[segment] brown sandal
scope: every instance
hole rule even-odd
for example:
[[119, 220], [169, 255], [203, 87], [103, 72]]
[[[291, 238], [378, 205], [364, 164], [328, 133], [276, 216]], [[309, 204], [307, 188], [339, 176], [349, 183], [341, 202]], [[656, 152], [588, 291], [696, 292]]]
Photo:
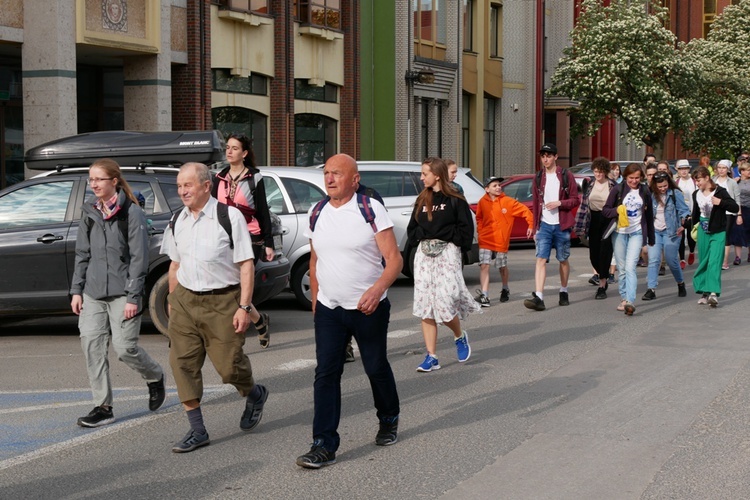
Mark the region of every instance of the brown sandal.
[[260, 313], [260, 318], [258, 322], [254, 324], [255, 327], [258, 333], [258, 338], [261, 348], [265, 349], [269, 347], [270, 343], [270, 334], [269, 330], [270, 318], [268, 314], [264, 313]]

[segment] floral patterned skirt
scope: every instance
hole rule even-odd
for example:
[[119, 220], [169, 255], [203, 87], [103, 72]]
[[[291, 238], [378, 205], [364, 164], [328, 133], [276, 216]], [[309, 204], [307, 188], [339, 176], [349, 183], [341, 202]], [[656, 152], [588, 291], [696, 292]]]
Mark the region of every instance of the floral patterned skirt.
[[438, 256], [430, 257], [424, 254], [418, 247], [415, 256], [413, 273], [414, 277], [414, 290], [413, 315], [423, 319], [433, 319], [438, 323], [448, 322], [457, 316], [463, 321], [471, 312], [480, 312], [480, 306], [471, 295], [465, 283], [462, 271], [460, 248], [449, 242], [446, 247]]

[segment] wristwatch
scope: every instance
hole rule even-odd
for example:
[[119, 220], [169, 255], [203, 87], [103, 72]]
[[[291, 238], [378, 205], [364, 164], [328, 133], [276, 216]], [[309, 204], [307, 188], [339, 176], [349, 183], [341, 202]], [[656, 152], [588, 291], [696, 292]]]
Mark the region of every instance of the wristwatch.
[[252, 310], [252, 305], [239, 305], [239, 308], [243, 310], [248, 313], [250, 313]]

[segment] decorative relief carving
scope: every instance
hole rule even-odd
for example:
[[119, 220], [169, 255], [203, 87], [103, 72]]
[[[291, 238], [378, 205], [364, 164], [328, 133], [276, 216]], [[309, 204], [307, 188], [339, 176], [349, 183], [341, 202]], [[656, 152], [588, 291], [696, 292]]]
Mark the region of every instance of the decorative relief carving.
[[102, 19], [104, 28], [116, 31], [126, 32], [128, 31], [127, 20], [127, 0], [101, 0], [102, 10]]

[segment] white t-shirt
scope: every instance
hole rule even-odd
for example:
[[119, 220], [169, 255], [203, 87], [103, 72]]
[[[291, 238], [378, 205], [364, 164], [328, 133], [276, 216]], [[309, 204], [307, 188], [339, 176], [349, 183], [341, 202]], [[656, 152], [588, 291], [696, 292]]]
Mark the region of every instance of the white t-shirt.
[[[323, 305], [329, 308], [341, 307], [350, 310], [356, 310], [361, 296], [379, 279], [383, 272], [382, 255], [375, 240], [375, 234], [371, 225], [366, 222], [357, 204], [356, 193], [349, 202], [337, 208], [328, 203], [324, 206], [317, 219], [314, 232], [310, 231], [309, 226], [305, 229], [304, 236], [310, 238], [317, 257], [316, 275], [319, 287], [317, 298]], [[394, 225], [382, 204], [371, 198], [378, 233]], [[387, 297], [385, 292], [380, 300]]]
[[553, 201], [559, 201], [560, 197], [560, 183], [556, 172], [550, 173], [545, 172], [546, 178], [544, 194], [544, 202], [545, 206], [542, 211], [542, 221], [551, 225], [559, 225], [559, 207], [549, 210], [546, 208], [546, 204]]
[[692, 213], [693, 203], [692, 194], [697, 188], [693, 179], [689, 178], [685, 179], [681, 177], [678, 177], [677, 184], [683, 193], [684, 199], [691, 213]]
[[[696, 196], [696, 202], [699, 208], [701, 217], [710, 218], [711, 213], [713, 208], [713, 197], [715, 194], [716, 190], [711, 191], [707, 196], [699, 189]], [[696, 223], [698, 221], [693, 221]]]
[[641, 221], [643, 209], [643, 200], [641, 197], [638, 189], [631, 189], [625, 197], [623, 198], [622, 203], [626, 208], [629, 226], [618, 229], [618, 233], [625, 234], [631, 234], [641, 230]]

